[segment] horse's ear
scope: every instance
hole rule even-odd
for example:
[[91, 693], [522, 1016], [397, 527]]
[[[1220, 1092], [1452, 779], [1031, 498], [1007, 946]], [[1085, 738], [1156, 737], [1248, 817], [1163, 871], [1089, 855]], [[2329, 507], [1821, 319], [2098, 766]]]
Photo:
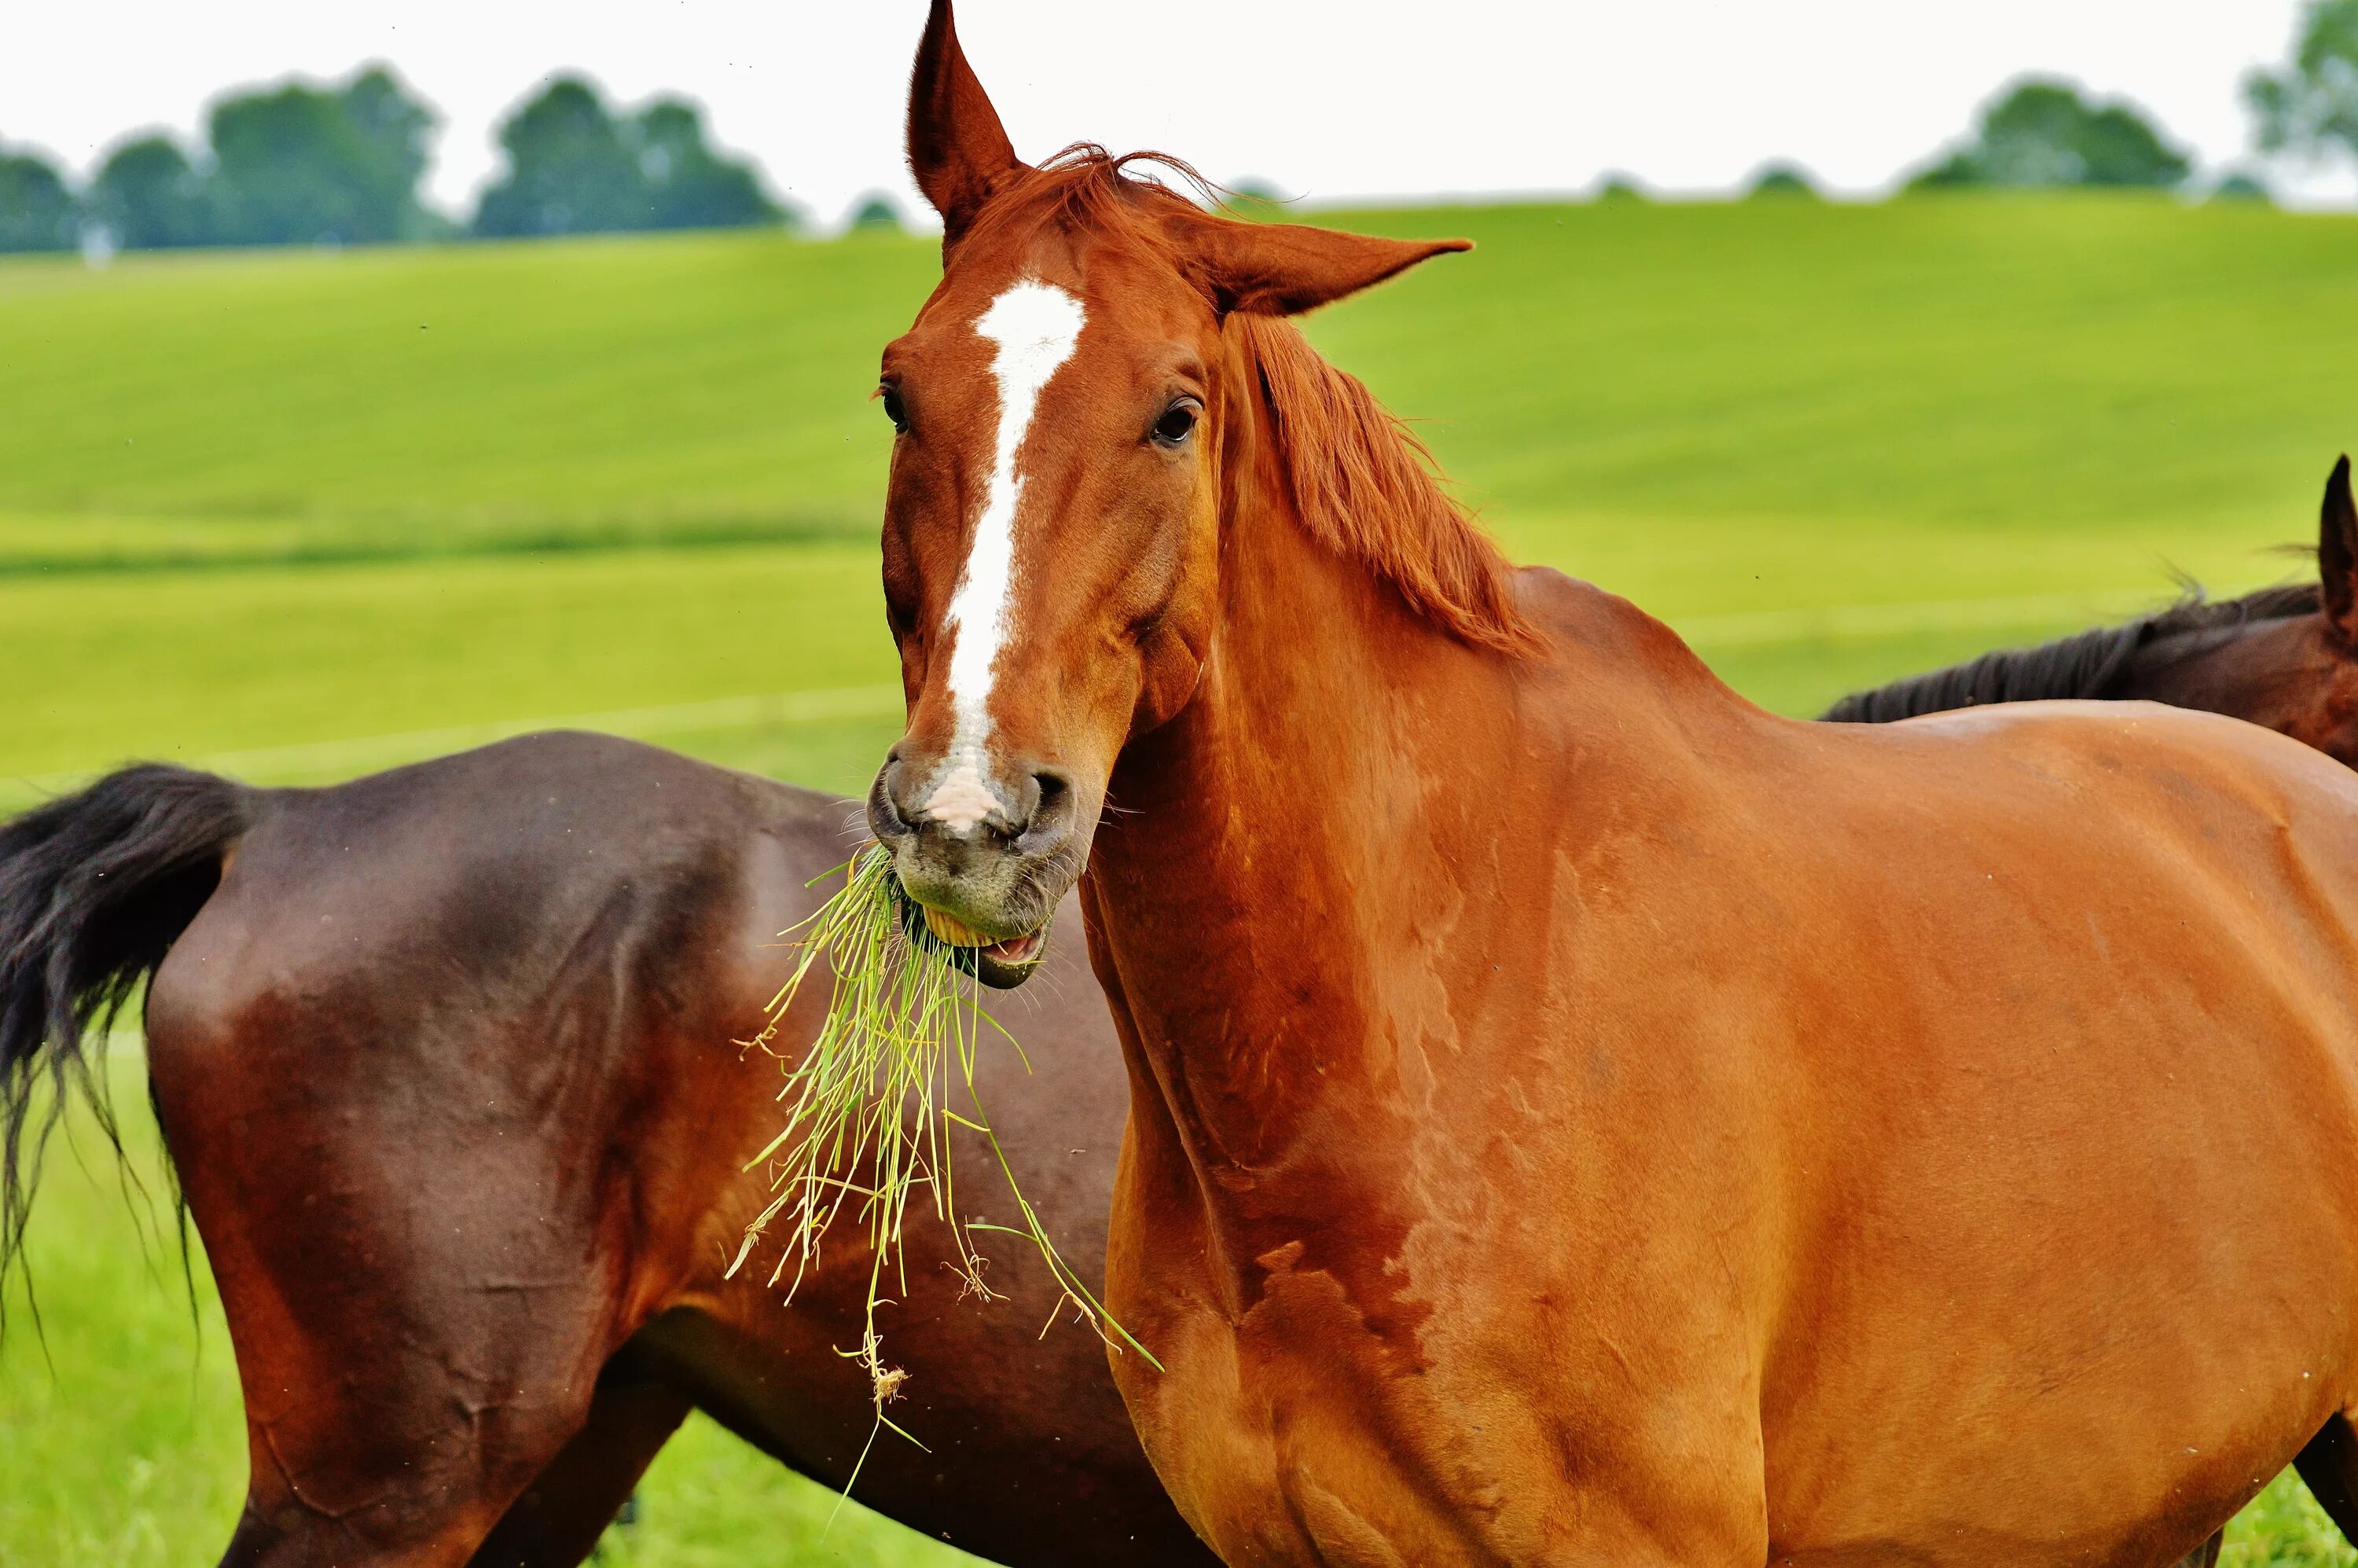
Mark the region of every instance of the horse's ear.
[[2323, 612], [2346, 639], [2358, 639], [2358, 506], [2353, 506], [2350, 457], [2343, 455], [2329, 477], [2321, 509], [2319, 553]]
[[1181, 245], [1221, 314], [1236, 311], [1282, 316], [1306, 311], [1371, 287], [1437, 254], [1471, 250], [1469, 240], [1401, 241], [1300, 225], [1240, 222], [1201, 213], [1179, 219]]
[[912, 74], [906, 132], [907, 158], [917, 185], [945, 222], [945, 244], [956, 242], [988, 199], [996, 181], [1022, 168], [995, 109], [968, 61], [956, 34], [950, 0], [933, 0]]

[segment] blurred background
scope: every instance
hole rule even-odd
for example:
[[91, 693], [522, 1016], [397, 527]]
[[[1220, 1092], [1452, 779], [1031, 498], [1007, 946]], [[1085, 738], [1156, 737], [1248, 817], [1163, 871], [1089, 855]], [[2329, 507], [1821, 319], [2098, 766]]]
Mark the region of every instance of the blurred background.
[[[0, 81], [0, 814], [134, 756], [179, 759], [268, 783], [325, 782], [556, 723], [608, 729], [803, 783], [857, 793], [899, 726], [874, 545], [890, 427], [869, 401], [878, 354], [933, 285], [937, 250], [899, 160], [901, 102], [923, 2], [592, 7], [223, 2], [205, 8], [90, 5], [8, 18]], [[1970, 7], [1810, 0], [1758, 7], [1199, 2], [1182, 15], [1059, 0], [967, 0], [960, 31], [1023, 155], [1083, 138], [1185, 155], [1257, 212], [1393, 233], [1471, 235], [1480, 247], [1310, 320], [1312, 337], [1407, 416], [1511, 553], [1604, 583], [1669, 620], [1748, 696], [1800, 715], [1855, 687], [2169, 602], [2190, 577], [2223, 593], [2306, 575], [2325, 473], [2358, 436], [2358, 0], [1988, 1]], [[237, 1514], [245, 1461], [232, 1357], [196, 1257], [194, 1320], [168, 1217], [127, 1205], [87, 1127], [53, 1158], [29, 1242], [46, 1340], [15, 1282], [0, 1358], [0, 1452], [45, 1455], [0, 1484], [0, 1563], [210, 1563]], [[949, 1554], [816, 1492], [699, 1422], [668, 1449], [605, 1555], [625, 1564], [946, 1563]], [[2232, 1564], [2357, 1563], [2288, 1476], [2236, 1525]], [[145, 1105], [133, 1052], [121, 1098]]]

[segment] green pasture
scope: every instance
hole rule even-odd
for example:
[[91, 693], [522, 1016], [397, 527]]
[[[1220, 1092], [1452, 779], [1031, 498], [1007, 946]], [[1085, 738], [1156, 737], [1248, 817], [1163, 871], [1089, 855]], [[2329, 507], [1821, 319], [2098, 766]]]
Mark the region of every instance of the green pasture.
[[[633, 732], [733, 764], [855, 792], [897, 727], [872, 544], [889, 427], [868, 399], [880, 346], [908, 321], [936, 273], [930, 242], [871, 234], [824, 243], [740, 235], [346, 253], [0, 263], [0, 812], [125, 757], [200, 759], [267, 782], [321, 782], [558, 719]], [[1473, 236], [1480, 246], [1313, 320], [1313, 337], [1410, 418], [1509, 549], [1617, 589], [1680, 626], [1736, 686], [1773, 708], [1808, 713], [1851, 687], [2163, 601], [2179, 569], [2231, 590], [2303, 573], [2323, 475], [2358, 432], [2347, 382], [2358, 337], [2358, 221], [2137, 198], [2018, 196], [1828, 204], [1530, 206], [1326, 215], [1350, 227]], [[52, 1162], [30, 1241], [48, 1336], [36, 1339], [18, 1295], [0, 1356], [0, 1454], [39, 1455], [0, 1484], [0, 1564], [185, 1564], [212, 1562], [237, 1512], [244, 1460], [231, 1355], [198, 1260], [194, 1320], [170, 1245], [141, 1238], [89, 1127]], [[821, 1537], [831, 1500], [698, 1423], [665, 1454], [609, 1561], [634, 1564], [941, 1563], [945, 1552], [849, 1509]], [[2239, 1521], [2231, 1563], [2357, 1563], [2288, 1478]], [[157, 1182], [134, 1060], [117, 1074], [148, 1184]]]

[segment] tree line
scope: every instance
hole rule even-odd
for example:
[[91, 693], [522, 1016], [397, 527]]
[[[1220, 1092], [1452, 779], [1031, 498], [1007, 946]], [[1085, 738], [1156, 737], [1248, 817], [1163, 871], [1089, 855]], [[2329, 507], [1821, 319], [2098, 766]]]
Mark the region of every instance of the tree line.
[[767, 193], [752, 163], [712, 147], [698, 107], [681, 97], [662, 97], [627, 113], [613, 110], [590, 81], [559, 75], [506, 119], [498, 131], [506, 167], [463, 222], [433, 211], [419, 194], [437, 115], [385, 67], [366, 67], [341, 84], [318, 87], [297, 82], [225, 96], [209, 109], [200, 145], [187, 148], [168, 135], [143, 135], [116, 146], [81, 189], [40, 157], [0, 148], [0, 252], [67, 249], [92, 243], [146, 250], [215, 245], [373, 244], [476, 236], [497, 237], [795, 224], [799, 216]]
[[[2093, 103], [2068, 81], [2030, 78], [1985, 108], [1970, 140], [1951, 148], [1908, 181], [1910, 189], [1979, 186], [2032, 187], [2080, 185], [2175, 189], [2186, 185], [2194, 171], [2191, 157], [2134, 106], [2121, 102]], [[2243, 96], [2255, 119], [2255, 141], [2262, 152], [2358, 157], [2358, 0], [2310, 0], [2303, 12], [2292, 56], [2280, 69], [2254, 70], [2243, 83]], [[2243, 170], [2228, 175], [2216, 189], [2229, 195], [2266, 196], [2255, 174]]]
[[[2097, 101], [2071, 81], [2034, 76], [2016, 80], [1983, 108], [1969, 134], [1902, 178], [1903, 191], [1974, 188], [2105, 187], [2184, 189], [2195, 181], [2194, 159], [2146, 114], [2126, 101]], [[2358, 161], [2358, 0], [2309, 0], [2302, 12], [2291, 57], [2280, 69], [2253, 70], [2241, 84], [2245, 103], [2255, 118], [2255, 142], [2262, 153]], [[1752, 177], [1751, 193], [1762, 197], [1814, 195], [1816, 187], [1805, 169], [1780, 159], [1764, 166]], [[2257, 173], [2248, 167], [2230, 171], [2208, 188], [2213, 198], [2266, 200], [2269, 193]], [[1639, 194], [1625, 177], [1614, 177], [1604, 187], [1606, 196]]]
[[[92, 243], [142, 249], [207, 245], [336, 244], [760, 225], [797, 226], [800, 215], [768, 195], [752, 161], [713, 148], [696, 104], [674, 96], [618, 113], [586, 78], [557, 76], [498, 128], [506, 167], [463, 223], [427, 207], [419, 193], [436, 115], [381, 65], [328, 88], [294, 83], [223, 97], [209, 112], [201, 145], [188, 149], [168, 135], [145, 135], [115, 146], [83, 189], [39, 156], [0, 148], [0, 252], [64, 249]], [[1983, 110], [1970, 134], [1905, 179], [1906, 189], [2082, 186], [2183, 189], [2194, 178], [2193, 157], [2134, 104], [2093, 100], [2070, 81], [2035, 78], [2017, 81]], [[2255, 71], [2243, 85], [2263, 152], [2358, 157], [2358, 0], [2309, 0], [2289, 59], [2278, 70]], [[1783, 162], [1764, 168], [1752, 187], [1758, 195], [1807, 194], [1814, 189], [1805, 170]], [[2266, 198], [2257, 176], [2244, 169], [2212, 186], [2215, 195]], [[889, 203], [871, 198], [854, 222], [896, 224]], [[1634, 183], [1616, 178], [1607, 195], [1638, 195]]]
[[[1903, 181], [1903, 189], [2093, 187], [2184, 189], [2194, 178], [2194, 160], [2144, 113], [2124, 101], [2095, 101], [2069, 81], [2035, 77], [2018, 80], [1984, 108], [1969, 135], [1938, 153]], [[2279, 69], [2254, 70], [2243, 82], [2243, 97], [2255, 120], [2255, 142], [2263, 153], [2358, 159], [2358, 0], [2310, 0], [2302, 14], [2291, 58]], [[1805, 171], [1783, 162], [1768, 165], [1754, 179], [1756, 195], [1809, 193], [1812, 189]], [[2229, 173], [2210, 188], [2215, 198], [2266, 200], [2268, 192], [2256, 172], [2245, 168]]]

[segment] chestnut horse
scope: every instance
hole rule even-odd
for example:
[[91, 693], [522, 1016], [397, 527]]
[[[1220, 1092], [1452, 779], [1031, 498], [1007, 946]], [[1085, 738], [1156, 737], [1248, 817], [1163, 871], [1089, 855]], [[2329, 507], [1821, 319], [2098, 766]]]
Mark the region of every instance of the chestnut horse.
[[1167, 1368], [1124, 1357], [1114, 1371], [1148, 1454], [1189, 1522], [1235, 1563], [2164, 1563], [2196, 1549], [2289, 1457], [2350, 1452], [2358, 1335], [2358, 780], [2326, 757], [2255, 727], [2150, 705], [2031, 704], [1870, 728], [1787, 721], [1742, 702], [1658, 622], [1593, 587], [1506, 564], [1455, 508], [1380, 409], [1281, 319], [1463, 247], [1226, 221], [1087, 147], [1033, 168], [1018, 160], [936, 0], [912, 82], [911, 162], [946, 226], [944, 278], [882, 362], [895, 440], [884, 528], [885, 591], [910, 708], [869, 801], [906, 894], [975, 935], [1011, 978], [1039, 962], [1032, 937], [1075, 883], [1132, 1083], [1107, 1257], [1107, 1303]]

